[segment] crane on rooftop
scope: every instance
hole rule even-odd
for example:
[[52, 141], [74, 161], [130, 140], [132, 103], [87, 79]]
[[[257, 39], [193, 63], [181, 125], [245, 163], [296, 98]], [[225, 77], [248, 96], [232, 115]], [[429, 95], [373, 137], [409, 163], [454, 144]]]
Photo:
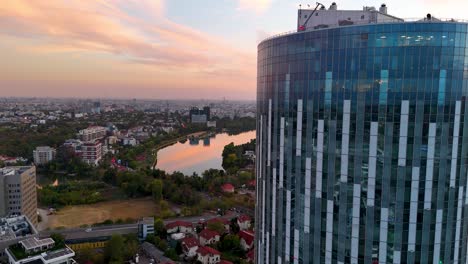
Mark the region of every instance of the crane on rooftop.
[[306, 26], [308, 22], [313, 15], [317, 10], [320, 7], [324, 8], [326, 7], [322, 4], [318, 2], [316, 2], [316, 6], [315, 8], [303, 24], [298, 26], [298, 32], [300, 31], [304, 31], [306, 30]]

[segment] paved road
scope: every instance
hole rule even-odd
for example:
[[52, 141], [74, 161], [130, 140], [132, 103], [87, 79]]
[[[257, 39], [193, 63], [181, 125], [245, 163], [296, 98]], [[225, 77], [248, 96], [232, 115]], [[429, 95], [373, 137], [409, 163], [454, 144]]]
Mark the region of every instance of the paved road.
[[[40, 237], [45, 237], [49, 236], [54, 233], [59, 233], [63, 235], [67, 240], [73, 240], [94, 238], [103, 237], [108, 237], [117, 234], [136, 234], [138, 231], [138, 224], [124, 224], [120, 225], [113, 225], [93, 227], [92, 226], [91, 231], [87, 232], [87, 228], [60, 229], [50, 231], [46, 231], [40, 232]], [[187, 217], [183, 217], [163, 220], [165, 224], [175, 221], [185, 221], [194, 223], [198, 223], [202, 219], [207, 220], [218, 217], [215, 215], [202, 215], [204, 216]], [[238, 214], [231, 212], [222, 217], [230, 219], [238, 216]]]

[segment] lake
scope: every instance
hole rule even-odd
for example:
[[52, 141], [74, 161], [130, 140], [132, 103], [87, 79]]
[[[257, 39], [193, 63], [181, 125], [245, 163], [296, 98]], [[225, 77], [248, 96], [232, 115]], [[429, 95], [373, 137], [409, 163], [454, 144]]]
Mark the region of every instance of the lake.
[[194, 172], [200, 175], [206, 170], [211, 168], [216, 169], [222, 169], [222, 152], [225, 146], [232, 142], [236, 145], [247, 143], [256, 137], [256, 131], [250, 131], [236, 135], [229, 135], [225, 133], [217, 134], [209, 138], [202, 138], [194, 140], [188, 140], [183, 143], [179, 142], [175, 144], [159, 150], [157, 154], [157, 163], [156, 168], [163, 170], [170, 173], [178, 170], [186, 175], [192, 175]]

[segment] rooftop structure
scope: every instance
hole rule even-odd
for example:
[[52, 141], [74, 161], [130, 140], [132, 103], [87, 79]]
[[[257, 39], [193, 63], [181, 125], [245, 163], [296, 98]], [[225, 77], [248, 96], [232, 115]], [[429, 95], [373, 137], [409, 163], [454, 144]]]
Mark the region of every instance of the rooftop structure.
[[32, 223], [31, 224], [26, 216], [16, 216], [14, 217], [0, 218], [0, 261], [5, 260], [5, 255], [4, 250], [9, 246], [17, 243], [23, 239], [29, 237], [33, 237], [37, 236], [37, 231]]
[[44, 250], [30, 252], [28, 253], [26, 250], [22, 251], [19, 247], [12, 248], [13, 246], [6, 249], [5, 252], [8, 258], [8, 263], [13, 264], [54, 264], [58, 263], [65, 264], [76, 264], [76, 261], [72, 258], [75, 256], [75, 252], [73, 250], [66, 246], [57, 249], [49, 250], [52, 247], [44, 248]]
[[37, 252], [42, 251], [53, 248], [54, 244], [55, 246], [55, 241], [51, 238], [38, 239], [37, 237], [31, 237], [33, 238], [28, 238], [23, 240], [19, 242], [27, 253]]
[[14, 240], [18, 238], [24, 238], [25, 236], [37, 234], [37, 231], [32, 224], [31, 224], [26, 216], [16, 216], [12, 217], [0, 218], [0, 247], [2, 242], [6, 242]]
[[378, 11], [375, 7], [369, 7], [365, 6], [362, 10], [339, 10], [337, 5], [334, 1], [327, 10], [323, 5], [317, 4], [318, 8], [317, 10], [313, 9], [304, 9], [300, 8], [298, 11], [298, 17], [297, 21], [298, 25], [298, 30], [301, 31], [341, 26], [359, 24], [381, 23], [396, 22], [402, 22], [403, 19], [387, 14], [387, 6], [383, 3]]

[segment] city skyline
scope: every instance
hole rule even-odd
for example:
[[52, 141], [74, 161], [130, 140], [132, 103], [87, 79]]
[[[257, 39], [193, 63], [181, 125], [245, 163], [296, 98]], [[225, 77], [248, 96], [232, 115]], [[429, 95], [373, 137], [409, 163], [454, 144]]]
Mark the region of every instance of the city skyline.
[[[256, 46], [259, 41], [270, 35], [294, 29], [296, 12], [300, 1], [247, 0], [217, 1], [198, 1], [192, 4], [182, 0], [168, 1], [91, 1], [87, 2], [57, 1], [38, 1], [30, 2], [17, 0], [2, 4], [0, 8], [0, 55], [4, 58], [0, 64], [0, 91], [2, 96], [13, 97], [67, 97], [90, 98], [96, 97], [166, 99], [221, 99], [225, 97], [231, 100], [254, 99], [256, 82]], [[402, 17], [421, 17], [430, 12], [437, 17], [463, 18], [463, 11], [468, 5], [460, 1], [437, 7], [435, 1], [414, 1], [403, 5], [403, 1], [386, 1], [390, 13], [398, 13]], [[372, 5], [379, 6], [381, 2], [343, 1], [337, 3], [340, 9], [350, 9], [356, 6]], [[322, 2], [326, 7], [332, 2]], [[304, 8], [308, 3], [302, 2]]]

